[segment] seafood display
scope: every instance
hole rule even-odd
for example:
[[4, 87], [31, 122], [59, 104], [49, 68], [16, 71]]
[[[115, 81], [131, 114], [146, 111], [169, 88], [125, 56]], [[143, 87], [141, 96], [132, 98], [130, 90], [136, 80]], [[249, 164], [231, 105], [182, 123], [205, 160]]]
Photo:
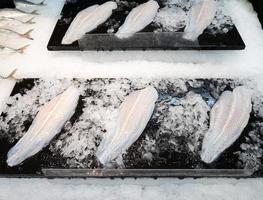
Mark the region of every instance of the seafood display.
[[145, 3], [140, 5], [132, 10], [129, 14], [125, 20], [124, 24], [119, 28], [116, 34], [117, 37], [120, 38], [127, 38], [131, 36], [135, 33], [140, 31], [143, 29], [153, 21], [156, 15], [159, 8], [159, 6], [157, 2], [153, 0], [149, 0], [149, 1]]
[[95, 29], [101, 24], [105, 22], [112, 14], [112, 10], [116, 9], [118, 7], [117, 6], [116, 2], [110, 1], [107, 2], [101, 5], [94, 5], [89, 7], [85, 9], [79, 13], [78, 14], [73, 21], [70, 26], [62, 40], [62, 44], [70, 44], [79, 39], [84, 35], [89, 32]]
[[28, 21], [27, 23], [24, 23], [18, 20], [10, 18], [3, 18], [1, 19], [0, 20], [0, 29], [5, 29], [10, 30], [17, 33], [22, 34], [23, 34], [30, 30], [31, 28], [32, 30], [32, 22]]
[[[254, 82], [249, 80], [211, 79], [90, 79], [65, 79], [61, 80], [53, 79], [26, 79], [17, 81], [15, 87], [13, 82], [6, 83], [10, 89], [6, 98], [7, 105], [0, 116], [0, 161], [1, 165], [0, 173], [41, 173], [40, 168], [58, 168], [67, 169], [71, 168], [90, 169], [177, 169], [238, 169], [250, 170], [261, 175], [261, 159], [263, 155], [262, 112], [263, 99]], [[9, 98], [10, 91], [14, 87], [14, 90]]]
[[214, 0], [203, 0], [201, 1], [195, 1], [195, 2], [191, 8], [190, 13], [190, 15], [184, 31], [185, 33], [183, 37], [188, 40], [196, 40], [211, 23], [214, 18], [216, 14], [217, 8], [217, 2]]
[[139, 137], [142, 133], [151, 117], [155, 107], [155, 103], [158, 98], [158, 94], [155, 88], [150, 86], [142, 90], [137, 91], [129, 95], [121, 105], [116, 123], [116, 127], [113, 132], [105, 134], [105, 135], [98, 149], [97, 156], [100, 162], [105, 165], [117, 157], [131, 146]]
[[30, 13], [25, 12], [17, 9], [13, 9], [7, 8], [5, 9], [0, 9], [0, 18], [10, 18], [18, 20], [24, 23], [28, 23], [27, 22], [32, 20], [38, 13], [37, 14], [37, 10], [35, 10]]
[[227, 91], [223, 93], [218, 101], [214, 106], [211, 112], [210, 127], [208, 131], [205, 135], [203, 142], [202, 147], [201, 157], [204, 162], [209, 163], [213, 162], [221, 153], [235, 142], [241, 134], [245, 127], [247, 126], [252, 108], [250, 92], [246, 88], [242, 87], [238, 87], [233, 90], [233, 92]]
[[63, 126], [71, 117], [74, 113], [78, 102], [79, 96], [79, 92], [73, 85], [64, 92], [52, 100], [42, 107], [34, 120], [32, 124], [27, 132], [8, 153], [8, 157], [7, 162], [9, 166], [15, 166], [19, 164], [28, 158], [34, 155], [39, 152], [43, 148], [48, 145], [51, 140], [58, 134]]

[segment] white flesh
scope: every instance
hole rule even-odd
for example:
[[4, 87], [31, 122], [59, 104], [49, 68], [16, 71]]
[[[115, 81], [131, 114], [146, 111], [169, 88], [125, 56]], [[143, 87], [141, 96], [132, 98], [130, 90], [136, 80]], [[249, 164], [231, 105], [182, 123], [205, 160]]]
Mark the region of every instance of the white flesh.
[[72, 22], [65, 35], [62, 40], [62, 44], [70, 44], [79, 39], [87, 33], [91, 32], [92, 31], [102, 24], [112, 15], [112, 11], [117, 8], [117, 4], [113, 1], [109, 1], [101, 5], [94, 5], [87, 8], [78, 13], [77, 15]]
[[140, 31], [150, 24], [154, 19], [158, 11], [159, 7], [158, 3], [157, 2], [153, 0], [149, 0], [149, 1], [138, 6], [132, 10], [126, 18], [124, 23], [119, 29], [116, 34], [117, 37], [122, 39], [123, 38], [128, 38], [132, 36], [135, 33]]
[[80, 95], [78, 90], [73, 85], [64, 92], [53, 99], [42, 107], [34, 120], [32, 124], [27, 132], [8, 153], [7, 164], [12, 167], [18, 165], [26, 159], [34, 155], [40, 151], [49, 144], [52, 139], [60, 132], [64, 124], [71, 118], [75, 111], [78, 101]]
[[142, 133], [151, 117], [155, 107], [155, 103], [158, 98], [158, 94], [155, 88], [150, 86], [142, 90], [133, 93], [126, 97], [125, 101], [121, 104], [115, 129], [113, 132], [106, 133], [99, 147], [98, 146], [97, 156], [100, 162], [105, 165], [120, 155], [132, 145], [139, 137]]
[[202, 146], [201, 158], [204, 162], [209, 163], [213, 162], [222, 152], [233, 144], [239, 137], [249, 121], [250, 113], [252, 109], [251, 97], [249, 92], [243, 86], [235, 88], [233, 92], [227, 91], [223, 93], [218, 101], [212, 109], [210, 123], [210, 127], [204, 138]]
[[0, 116], [1, 114], [4, 110], [5, 110], [7, 105], [6, 103], [10, 95], [11, 94], [16, 83], [16, 80], [14, 78], [10, 77], [11, 78], [4, 79], [0, 79], [0, 92], [1, 90], [0, 97]]
[[188, 22], [184, 31], [185, 32], [183, 37], [188, 40], [192, 40], [192, 41], [196, 40], [211, 23], [213, 20], [216, 14], [217, 8], [217, 2], [214, 0], [199, 0], [193, 5], [190, 11], [190, 15], [188, 17]]

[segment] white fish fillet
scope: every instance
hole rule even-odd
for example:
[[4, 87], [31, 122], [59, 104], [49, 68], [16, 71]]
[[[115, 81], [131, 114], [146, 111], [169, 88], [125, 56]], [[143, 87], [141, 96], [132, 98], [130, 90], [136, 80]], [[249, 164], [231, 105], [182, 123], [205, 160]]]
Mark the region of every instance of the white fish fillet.
[[252, 109], [251, 96], [248, 90], [245, 87], [241, 86], [236, 88], [233, 92], [227, 91], [223, 93], [218, 101], [214, 106], [211, 112], [210, 127], [204, 138], [202, 146], [201, 158], [204, 162], [209, 163], [213, 162], [222, 152], [233, 144], [239, 137], [249, 121], [250, 113]]
[[18, 20], [10, 18], [0, 18], [0, 29], [6, 29], [11, 30], [20, 34], [24, 34], [25, 33], [31, 29], [32, 29], [32, 25], [28, 23], [24, 23]]
[[155, 88], [150, 86], [142, 90], [133, 93], [126, 97], [125, 101], [120, 106], [118, 118], [116, 124], [115, 130], [106, 134], [98, 148], [97, 155], [100, 162], [105, 165], [120, 155], [132, 145], [139, 137], [145, 128], [147, 124], [150, 119], [152, 114], [155, 107], [155, 103], [158, 98], [158, 94]]
[[0, 116], [1, 114], [5, 109], [7, 107], [6, 103], [10, 95], [11, 94], [16, 83], [16, 80], [12, 77], [11, 77], [4, 79], [0, 79], [0, 92], [1, 90], [0, 95]]
[[37, 11], [34, 11], [30, 13], [28, 13], [15, 9], [5, 8], [7, 9], [1, 9], [0, 12], [0, 18], [10, 18], [18, 20], [22, 22], [27, 23], [27, 22], [32, 20], [37, 14]]
[[188, 40], [192, 40], [192, 41], [196, 40], [211, 23], [213, 20], [216, 14], [217, 8], [217, 2], [214, 0], [197, 0], [192, 7], [190, 11], [190, 15], [188, 17], [188, 22], [184, 31], [185, 32], [183, 37]]
[[11, 49], [19, 49], [28, 45], [32, 39], [30, 36], [30, 33], [34, 30], [29, 30], [29, 31], [23, 34], [20, 34], [10, 30], [6, 29], [0, 29], [0, 46], [7, 47]]
[[153, 0], [149, 0], [149, 1], [138, 6], [132, 10], [126, 18], [124, 23], [119, 29], [116, 34], [117, 37], [123, 39], [121, 38], [126, 38], [130, 37], [135, 33], [140, 31], [150, 24], [154, 19], [158, 11], [159, 7], [158, 3], [157, 2]]
[[107, 2], [101, 5], [94, 5], [87, 8], [78, 13], [77, 15], [72, 22], [65, 35], [62, 40], [62, 44], [70, 44], [79, 39], [87, 33], [92, 31], [102, 24], [112, 15], [112, 11], [117, 8], [117, 6], [116, 2], [110, 1]]
[[69, 120], [74, 113], [78, 102], [79, 96], [79, 91], [73, 85], [64, 92], [53, 99], [41, 108], [35, 119], [27, 132], [8, 153], [7, 164], [12, 167], [18, 165], [26, 159], [34, 155], [39, 152], [43, 148], [49, 144], [49, 143], [61, 130], [66, 121]]

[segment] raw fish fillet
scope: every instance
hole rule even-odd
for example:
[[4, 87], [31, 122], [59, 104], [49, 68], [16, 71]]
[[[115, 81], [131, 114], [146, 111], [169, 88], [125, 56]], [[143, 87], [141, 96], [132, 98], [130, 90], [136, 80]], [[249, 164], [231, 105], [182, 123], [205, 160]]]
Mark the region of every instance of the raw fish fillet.
[[117, 8], [117, 6], [116, 2], [110, 1], [107, 2], [101, 5], [94, 5], [87, 8], [78, 13], [77, 15], [72, 22], [65, 35], [62, 40], [62, 44], [71, 44], [75, 41], [79, 39], [87, 33], [90, 32], [95, 29], [100, 25], [104, 23], [112, 14], [112, 11]]
[[10, 167], [18, 165], [26, 159], [34, 155], [39, 152], [42, 148], [46, 147], [49, 143], [61, 130], [66, 121], [70, 119], [74, 113], [78, 102], [79, 96], [79, 91], [73, 85], [65, 91], [61, 94], [57, 96], [41, 108], [35, 119], [27, 132], [8, 153], [7, 158], [8, 156], [7, 163]]
[[16, 79], [11, 76], [15, 73], [16, 70], [12, 72], [10, 76], [6, 78], [0, 79], [0, 92], [1, 90], [0, 97], [0, 116], [1, 114], [5, 109], [7, 107], [6, 103], [10, 95], [11, 94], [16, 83]]
[[190, 40], [192, 41], [196, 40], [211, 23], [213, 20], [216, 14], [217, 8], [217, 2], [214, 0], [199, 0], [195, 2], [190, 11], [190, 14], [188, 18], [188, 22], [184, 31], [184, 39]]
[[249, 121], [250, 113], [252, 109], [251, 96], [248, 90], [245, 87], [241, 86], [236, 88], [233, 92], [225, 91], [221, 96], [218, 101], [214, 106], [211, 111], [210, 127], [208, 131], [205, 135], [202, 146], [201, 158], [204, 162], [208, 163], [212, 163], [222, 152], [233, 144], [239, 137]]
[[158, 3], [157, 2], [153, 0], [149, 0], [149, 1], [138, 6], [131, 11], [125, 20], [124, 24], [120, 27], [116, 34], [117, 37], [122, 39], [123, 38], [128, 38], [132, 36], [135, 33], [140, 31], [150, 24], [154, 19], [158, 11], [159, 7]]
[[115, 129], [113, 132], [106, 133], [99, 147], [98, 146], [97, 156], [100, 162], [105, 165], [120, 155], [132, 145], [139, 137], [142, 133], [151, 117], [155, 107], [155, 103], [158, 98], [158, 94], [155, 88], [150, 86], [142, 90], [133, 93], [126, 97], [125, 101], [121, 104]]

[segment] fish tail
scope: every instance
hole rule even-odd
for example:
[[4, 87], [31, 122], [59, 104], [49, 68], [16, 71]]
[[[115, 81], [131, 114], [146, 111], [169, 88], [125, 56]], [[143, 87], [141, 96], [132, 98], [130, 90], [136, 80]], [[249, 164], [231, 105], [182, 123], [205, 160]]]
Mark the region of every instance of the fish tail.
[[37, 5], [39, 5], [43, 6], [48, 5], [44, 2], [46, 1], [44, 0]]
[[36, 23], [32, 20], [36, 17], [32, 17], [32, 18], [25, 22], [25, 23], [30, 24], [34, 24]]
[[29, 45], [27, 45], [18, 49], [17, 50], [18, 53], [23, 54], [27, 47], [31, 46]]
[[34, 10], [29, 14], [35, 15], [39, 15], [38, 10]]
[[23, 34], [21, 36], [31, 40], [33, 40], [33, 39], [30, 34], [31, 34], [31, 32], [35, 29], [30, 29], [30, 30]]

